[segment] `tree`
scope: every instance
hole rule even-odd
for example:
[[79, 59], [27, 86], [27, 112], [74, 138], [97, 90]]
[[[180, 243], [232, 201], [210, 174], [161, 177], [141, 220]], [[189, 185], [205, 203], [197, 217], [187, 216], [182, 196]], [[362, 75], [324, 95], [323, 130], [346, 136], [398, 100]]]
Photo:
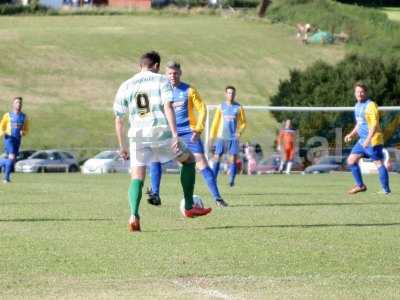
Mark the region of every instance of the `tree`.
[[272, 2], [271, 0], [261, 0], [258, 10], [258, 16], [261, 18], [265, 17], [266, 13], [266, 12], [268, 8]]

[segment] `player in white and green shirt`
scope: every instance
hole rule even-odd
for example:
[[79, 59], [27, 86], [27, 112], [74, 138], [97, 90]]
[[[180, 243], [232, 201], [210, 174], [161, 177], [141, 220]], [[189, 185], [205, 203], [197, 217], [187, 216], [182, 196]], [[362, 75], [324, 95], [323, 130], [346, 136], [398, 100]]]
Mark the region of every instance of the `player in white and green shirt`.
[[124, 116], [129, 115], [129, 128], [128, 135], [130, 147], [131, 173], [131, 182], [128, 193], [131, 210], [131, 216], [129, 220], [129, 231], [140, 231], [140, 225], [139, 206], [142, 195], [142, 189], [147, 165], [155, 161], [163, 163], [175, 159], [182, 163], [181, 178], [185, 201], [185, 217], [191, 217], [207, 215], [212, 209], [193, 206], [193, 194], [195, 179], [195, 161], [193, 155], [178, 138], [176, 127], [174, 111], [172, 105], [173, 98], [172, 93], [172, 87], [165, 76], [158, 74], [160, 66], [160, 55], [153, 51], [143, 54], [140, 60], [141, 71], [122, 84], [117, 93], [114, 104], [116, 132], [119, 144], [121, 156], [126, 159], [128, 155], [124, 140]]

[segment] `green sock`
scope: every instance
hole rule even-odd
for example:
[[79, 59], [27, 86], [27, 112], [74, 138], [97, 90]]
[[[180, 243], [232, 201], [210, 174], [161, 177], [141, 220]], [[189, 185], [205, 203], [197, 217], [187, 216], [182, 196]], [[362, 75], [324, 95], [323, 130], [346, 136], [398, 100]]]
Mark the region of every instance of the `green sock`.
[[130, 204], [131, 214], [132, 215], [139, 218], [139, 208], [140, 202], [142, 195], [143, 180], [136, 179], [132, 179], [131, 182], [128, 192], [129, 204]]
[[188, 210], [192, 209], [193, 205], [193, 196], [195, 181], [195, 173], [196, 175], [195, 167], [195, 163], [191, 163], [187, 164], [183, 164], [181, 170], [181, 177], [180, 177], [185, 199], [185, 209]]

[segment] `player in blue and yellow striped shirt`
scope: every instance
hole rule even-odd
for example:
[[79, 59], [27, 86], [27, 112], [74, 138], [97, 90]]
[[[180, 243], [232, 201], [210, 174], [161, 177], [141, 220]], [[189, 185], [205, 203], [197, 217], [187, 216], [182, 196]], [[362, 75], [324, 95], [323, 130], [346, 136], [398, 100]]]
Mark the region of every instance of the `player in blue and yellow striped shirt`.
[[215, 152], [213, 166], [215, 176], [217, 177], [219, 171], [221, 158], [224, 153], [228, 153], [230, 162], [229, 172], [230, 176], [229, 181], [229, 185], [233, 187], [235, 178], [237, 172], [236, 167], [236, 161], [239, 151], [239, 138], [246, 126], [246, 120], [243, 107], [237, 102], [235, 101], [236, 91], [235, 87], [231, 86], [227, 86], [225, 89], [225, 95], [226, 101], [221, 104], [216, 110], [210, 132], [210, 140], [215, 140]]
[[[173, 88], [173, 106], [175, 111], [177, 132], [180, 140], [183, 141], [194, 155], [196, 160], [196, 166], [200, 171], [216, 203], [220, 207], [226, 207], [227, 203], [221, 197], [214, 174], [209, 166], [204, 153], [204, 147], [201, 138], [201, 134], [204, 128], [206, 117], [206, 104], [201, 98], [197, 90], [192, 86], [180, 80], [182, 73], [181, 67], [179, 63], [172, 61], [167, 63], [166, 74]], [[149, 192], [149, 203], [155, 205], [160, 205], [161, 201], [159, 196], [160, 188], [160, 183], [162, 171], [161, 164], [159, 162], [151, 164], [150, 170], [151, 182], [151, 189]]]
[[5, 159], [0, 160], [0, 169], [4, 167], [4, 183], [10, 183], [10, 175], [17, 156], [20, 148], [22, 137], [26, 135], [29, 129], [28, 124], [28, 119], [26, 115], [22, 112], [22, 103], [23, 101], [21, 97], [14, 97], [12, 107], [13, 107], [12, 111], [4, 114], [0, 122], [0, 136], [4, 134], [4, 150], [7, 156]]
[[354, 128], [349, 134], [345, 136], [345, 142], [350, 142], [354, 137], [358, 135], [359, 139], [354, 146], [350, 155], [348, 158], [348, 164], [350, 168], [356, 184], [348, 193], [353, 194], [366, 191], [367, 188], [362, 179], [360, 168], [358, 162], [362, 157], [371, 158], [377, 167], [382, 188], [384, 194], [390, 194], [389, 179], [388, 172], [383, 162], [383, 136], [379, 121], [379, 113], [377, 105], [367, 96], [367, 86], [361, 82], [357, 82], [355, 85], [355, 97], [357, 102], [355, 106], [355, 114], [356, 124]]

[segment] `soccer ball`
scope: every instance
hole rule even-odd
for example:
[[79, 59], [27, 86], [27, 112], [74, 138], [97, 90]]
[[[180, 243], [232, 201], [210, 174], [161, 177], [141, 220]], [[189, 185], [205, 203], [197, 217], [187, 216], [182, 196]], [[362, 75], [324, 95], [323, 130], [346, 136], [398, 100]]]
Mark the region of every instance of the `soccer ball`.
[[[202, 200], [200, 196], [196, 195], [193, 195], [193, 206], [195, 207], [204, 208], [204, 205]], [[180, 203], [180, 210], [183, 215], [185, 215], [185, 199], [182, 199]]]

